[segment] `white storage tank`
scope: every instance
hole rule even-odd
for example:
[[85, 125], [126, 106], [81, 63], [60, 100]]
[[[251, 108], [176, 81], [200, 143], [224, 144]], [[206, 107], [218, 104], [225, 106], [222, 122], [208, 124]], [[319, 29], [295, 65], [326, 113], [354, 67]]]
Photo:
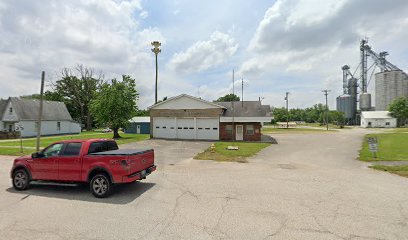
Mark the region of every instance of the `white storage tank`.
[[396, 99], [400, 97], [408, 97], [408, 80], [405, 74], [400, 70], [391, 70], [393, 71], [388, 71], [377, 73], [375, 76], [375, 92], [376, 94], [375, 99], [376, 107], [376, 111], [384, 111], [388, 110], [388, 106]]

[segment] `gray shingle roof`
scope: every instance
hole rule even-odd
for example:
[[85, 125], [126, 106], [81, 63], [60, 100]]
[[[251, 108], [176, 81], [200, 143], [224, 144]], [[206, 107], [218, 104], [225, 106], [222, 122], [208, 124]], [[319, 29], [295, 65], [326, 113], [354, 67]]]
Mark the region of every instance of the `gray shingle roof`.
[[[38, 120], [38, 116], [40, 101], [35, 99], [24, 99], [13, 97], [10, 99], [12, 103], [13, 108], [20, 120]], [[43, 113], [42, 120], [62, 120], [73, 121], [73, 120], [67, 109], [65, 104], [63, 102], [49, 101], [43, 101]]]
[[[234, 103], [234, 116], [237, 117], [270, 117], [271, 115], [271, 109], [269, 105], [262, 105], [260, 101], [248, 101], [240, 102], [242, 101], [237, 101], [235, 102]], [[232, 102], [214, 102], [217, 104], [223, 106], [227, 108], [223, 115], [225, 117], [231, 117], [233, 116], [232, 107]]]
[[0, 120], [2, 119], [7, 106], [8, 100], [6, 100], [0, 99]]

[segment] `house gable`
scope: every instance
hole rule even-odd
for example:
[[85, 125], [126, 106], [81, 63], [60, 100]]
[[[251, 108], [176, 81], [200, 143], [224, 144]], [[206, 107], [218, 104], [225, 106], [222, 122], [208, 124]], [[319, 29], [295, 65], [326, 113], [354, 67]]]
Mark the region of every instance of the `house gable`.
[[15, 122], [19, 121], [19, 118], [17, 114], [16, 115], [16, 110], [14, 105], [13, 105], [11, 101], [7, 101], [7, 103], [4, 108], [2, 114], [2, 121]]
[[171, 98], [167, 100], [154, 105], [149, 108], [150, 109], [224, 109], [225, 107], [202, 99], [193, 97], [186, 94], [183, 94], [176, 97]]

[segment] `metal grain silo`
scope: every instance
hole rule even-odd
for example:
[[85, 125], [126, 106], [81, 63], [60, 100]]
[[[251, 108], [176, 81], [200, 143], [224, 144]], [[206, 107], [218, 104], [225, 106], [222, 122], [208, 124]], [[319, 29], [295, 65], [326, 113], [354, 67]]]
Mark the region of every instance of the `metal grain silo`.
[[363, 111], [370, 111], [372, 107], [371, 102], [371, 94], [367, 93], [361, 93], [359, 98], [359, 102], [360, 110]]
[[355, 107], [354, 109], [355, 102], [353, 99], [353, 97], [347, 94], [339, 96], [336, 100], [337, 110], [338, 111], [343, 112], [346, 119], [354, 119], [355, 113]]
[[408, 80], [405, 74], [400, 70], [394, 70], [390, 71], [386, 71], [375, 74], [375, 91], [376, 95], [375, 99], [376, 105], [376, 111], [383, 111], [388, 110], [389, 104], [393, 102], [396, 98], [403, 97], [408, 97]]

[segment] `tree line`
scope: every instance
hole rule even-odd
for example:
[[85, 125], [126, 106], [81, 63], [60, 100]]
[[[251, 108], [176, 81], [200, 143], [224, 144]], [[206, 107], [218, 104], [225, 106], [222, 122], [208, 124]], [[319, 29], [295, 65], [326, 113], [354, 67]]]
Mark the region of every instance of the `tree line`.
[[[274, 108], [272, 111], [274, 118], [271, 123], [282, 122], [286, 122], [288, 117], [290, 121], [303, 121], [307, 123], [326, 123], [326, 111], [327, 109], [325, 105], [320, 103], [314, 105], [311, 107], [303, 109], [299, 108], [289, 109], [289, 114], [285, 107], [279, 108]], [[328, 117], [329, 123], [334, 123], [338, 125], [344, 125], [344, 113], [338, 111], [328, 110]]]
[[[44, 100], [64, 102], [73, 119], [79, 123], [88, 131], [96, 127], [111, 127], [114, 133], [114, 138], [120, 137], [118, 130], [128, 124], [129, 119], [139, 114], [147, 114], [137, 108], [138, 95], [135, 79], [127, 75], [122, 75], [122, 80], [113, 79], [105, 80], [103, 73], [97, 73], [91, 68], [85, 67], [81, 64], [73, 68], [64, 68], [61, 72], [58, 80], [50, 83], [51, 90], [47, 90], [43, 96]], [[40, 99], [40, 94], [33, 94], [21, 97], [25, 98], [31, 98]]]

